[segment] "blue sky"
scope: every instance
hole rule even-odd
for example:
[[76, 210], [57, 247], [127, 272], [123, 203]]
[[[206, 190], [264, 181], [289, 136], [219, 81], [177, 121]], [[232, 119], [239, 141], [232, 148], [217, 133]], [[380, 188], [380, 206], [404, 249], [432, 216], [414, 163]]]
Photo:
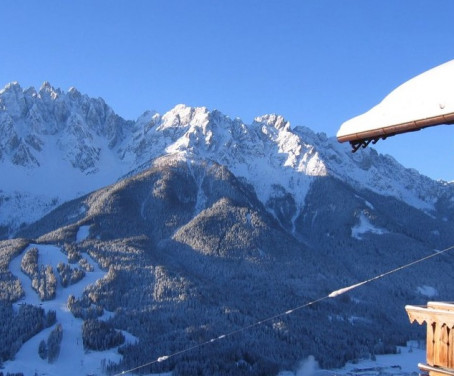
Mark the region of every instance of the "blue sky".
[[[366, 111], [379, 102], [394, 88], [417, 74], [454, 58], [454, 28], [452, 22], [454, 0], [228, 0], [166, 0], [130, 1], [118, 0], [39, 1], [4, 0], [0, 14], [0, 88], [12, 81], [18, 81], [22, 87], [40, 86], [44, 80], [66, 91], [71, 85], [92, 97], [101, 97], [120, 115], [128, 119], [135, 119], [147, 109], [163, 113], [180, 103], [217, 109], [231, 117], [239, 117], [246, 123], [251, 123], [254, 117], [268, 113], [282, 114], [293, 126], [304, 125], [333, 137], [341, 123]], [[454, 126], [441, 126], [407, 135], [394, 137], [373, 146], [380, 152], [390, 154], [407, 167], [413, 167], [431, 177], [454, 181]]]

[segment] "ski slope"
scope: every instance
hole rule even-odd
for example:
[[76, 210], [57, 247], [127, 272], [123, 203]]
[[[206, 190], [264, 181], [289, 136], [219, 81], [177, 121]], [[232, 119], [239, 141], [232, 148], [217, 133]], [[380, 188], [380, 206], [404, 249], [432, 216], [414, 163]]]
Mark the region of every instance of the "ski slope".
[[[58, 376], [63, 375], [70, 376], [102, 374], [102, 362], [119, 362], [121, 357], [116, 348], [104, 351], [87, 351], [83, 349], [82, 332], [83, 320], [74, 317], [67, 307], [67, 302], [69, 295], [80, 297], [87, 286], [103, 278], [106, 274], [88, 254], [82, 255], [93, 267], [93, 272], [87, 272], [84, 278], [76, 283], [65, 288], [58, 282], [56, 298], [49, 301], [41, 301], [36, 292], [32, 289], [30, 277], [21, 272], [16, 272], [21, 270], [21, 260], [26, 250], [34, 247], [38, 248], [39, 254], [38, 259], [39, 265], [50, 265], [55, 269], [59, 262], [69, 263], [67, 257], [60, 248], [54, 245], [30, 244], [27, 249], [10, 263], [10, 270], [15, 272], [21, 283], [25, 292], [25, 298], [16, 304], [16, 308], [20, 304], [30, 304], [41, 307], [45, 310], [55, 310], [57, 317], [57, 323], [61, 324], [63, 329], [63, 338], [59, 358], [50, 365], [46, 359], [41, 359], [38, 354], [38, 346], [42, 340], [46, 341], [55, 325], [40, 332], [25, 343], [16, 355], [14, 361], [8, 361], [4, 363], [3, 373], [21, 372], [26, 376]], [[88, 236], [89, 226], [82, 226], [77, 233], [77, 240], [82, 241]], [[138, 340], [129, 333], [123, 331], [126, 341], [133, 343]], [[112, 313], [107, 312], [99, 319], [108, 319]]]

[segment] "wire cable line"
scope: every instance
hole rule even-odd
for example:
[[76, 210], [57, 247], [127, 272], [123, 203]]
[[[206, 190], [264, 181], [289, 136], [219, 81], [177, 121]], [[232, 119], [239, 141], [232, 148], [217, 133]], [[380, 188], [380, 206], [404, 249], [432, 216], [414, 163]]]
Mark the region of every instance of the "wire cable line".
[[325, 300], [334, 298], [347, 292], [369, 283], [405, 269], [417, 264], [446, 253], [449, 251], [454, 249], [454, 245], [453, 245], [440, 251], [437, 250], [429, 255], [416, 260], [358, 283], [335, 290], [323, 297], [311, 301], [304, 304], [282, 312], [255, 322], [251, 324], [224, 334], [218, 336], [204, 342], [186, 348], [168, 355], [161, 356], [151, 361], [113, 375], [114, 376], [119, 376], [128, 374], [156, 363], [160, 363], [177, 356], [213, 343], [242, 332], [249, 330], [254, 327], [261, 325], [287, 315], [289, 315], [297, 311]]

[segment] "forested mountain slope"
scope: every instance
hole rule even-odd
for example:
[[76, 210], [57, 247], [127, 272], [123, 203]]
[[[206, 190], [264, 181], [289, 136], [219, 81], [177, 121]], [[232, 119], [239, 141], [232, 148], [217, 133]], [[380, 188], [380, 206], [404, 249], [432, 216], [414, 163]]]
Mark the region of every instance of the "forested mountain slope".
[[[363, 280], [426, 255], [454, 240], [450, 221], [441, 221], [397, 200], [368, 191], [358, 192], [336, 178], [320, 177], [312, 185], [306, 197], [306, 209], [294, 222], [294, 226], [287, 228], [259, 201], [252, 187], [239, 180], [224, 166], [202, 160], [183, 160], [167, 156], [156, 160], [153, 167], [118, 183], [63, 205], [19, 234], [20, 238], [33, 238], [37, 243], [58, 244], [69, 254], [90, 255], [108, 273], [73, 303], [83, 312], [114, 312], [108, 323], [115, 328], [131, 332], [140, 342], [122, 347], [123, 362], [107, 367], [117, 372], [217, 337], [324, 296], [334, 290]], [[405, 304], [426, 302], [424, 286], [429, 286], [443, 299], [451, 299], [450, 283], [453, 257], [446, 255], [371, 284], [335, 299], [331, 299], [240, 333], [225, 340], [144, 369], [152, 372], [173, 370], [178, 374], [193, 373], [250, 374], [275, 373], [284, 368], [290, 368], [307, 355], [315, 355], [323, 367], [335, 367], [350, 359], [393, 350], [394, 346], [423, 333], [409, 325], [404, 309]], [[82, 241], [76, 242], [78, 230], [89, 225], [89, 235]], [[368, 226], [360, 228], [361, 219], [369, 222]]]

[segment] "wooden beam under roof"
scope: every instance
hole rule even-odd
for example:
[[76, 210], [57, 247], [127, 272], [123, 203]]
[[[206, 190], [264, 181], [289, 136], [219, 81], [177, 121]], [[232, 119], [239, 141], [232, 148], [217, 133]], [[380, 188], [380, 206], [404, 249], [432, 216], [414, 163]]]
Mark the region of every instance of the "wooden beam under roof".
[[383, 101], [364, 114], [355, 117], [343, 123], [337, 134], [338, 142], [350, 142], [353, 153], [362, 147], [367, 147], [371, 142], [375, 144], [378, 140], [399, 134], [416, 131], [429, 127], [445, 124], [454, 124], [454, 59], [448, 62], [424, 72], [401, 85], [390, 93]]
[[364, 148], [368, 146], [371, 141], [374, 145], [378, 140], [399, 134], [417, 131], [429, 127], [446, 124], [454, 124], [454, 112], [443, 115], [439, 115], [431, 117], [383, 127], [349, 134], [337, 137], [339, 142], [350, 142], [353, 152], [355, 152], [362, 147]]

